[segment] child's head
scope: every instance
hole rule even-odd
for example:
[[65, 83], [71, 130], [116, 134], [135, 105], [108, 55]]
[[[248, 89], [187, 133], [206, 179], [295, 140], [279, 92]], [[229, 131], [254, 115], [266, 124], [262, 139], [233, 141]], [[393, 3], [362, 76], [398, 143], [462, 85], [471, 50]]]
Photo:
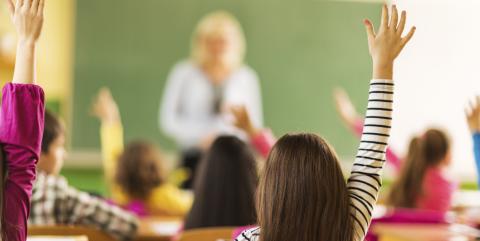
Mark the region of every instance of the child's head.
[[159, 149], [152, 143], [145, 141], [134, 141], [127, 145], [119, 159], [115, 178], [118, 185], [131, 197], [136, 199], [145, 200], [148, 198], [152, 190], [162, 184], [166, 178], [164, 173], [165, 171], [163, 165], [163, 159]]
[[409, 145], [408, 155], [407, 155], [404, 166], [399, 176], [396, 181], [392, 186], [388, 201], [389, 204], [395, 207], [415, 208], [418, 197], [421, 195], [422, 191], [424, 177], [428, 169], [447, 165], [451, 163], [450, 141], [446, 133], [438, 129], [429, 129], [420, 137], [413, 137]]
[[45, 115], [44, 130], [42, 142], [41, 153], [37, 167], [40, 170], [49, 174], [58, 175], [63, 165], [66, 151], [65, 150], [65, 130], [63, 125], [60, 121], [55, 115], [46, 110]]
[[341, 167], [335, 152], [326, 141], [314, 134], [287, 134], [278, 141], [271, 151], [260, 179], [257, 200], [257, 211], [259, 224], [262, 229], [262, 241], [271, 241], [286, 240], [293, 241], [316, 240], [329, 240], [352, 241], [353, 224], [350, 214], [350, 203], [346, 184]]
[[216, 139], [201, 162], [195, 182], [195, 197], [193, 206], [185, 222], [185, 229], [219, 226], [244, 226], [256, 223], [255, 206], [255, 192], [258, 180], [255, 157], [248, 145], [236, 137], [232, 136], [221, 136]]

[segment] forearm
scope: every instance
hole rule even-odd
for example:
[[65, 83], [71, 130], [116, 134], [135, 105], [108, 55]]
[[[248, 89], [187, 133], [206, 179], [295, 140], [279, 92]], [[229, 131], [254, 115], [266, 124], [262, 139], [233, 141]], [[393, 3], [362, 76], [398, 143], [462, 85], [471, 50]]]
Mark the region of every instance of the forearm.
[[480, 186], [480, 132], [475, 132], [473, 135], [474, 151], [474, 155], [475, 159], [476, 167], [478, 177], [479, 188]]
[[35, 60], [36, 44], [33, 42], [20, 40], [17, 45], [17, 51], [15, 67], [13, 79], [12, 83], [27, 84], [36, 84], [35, 77]]

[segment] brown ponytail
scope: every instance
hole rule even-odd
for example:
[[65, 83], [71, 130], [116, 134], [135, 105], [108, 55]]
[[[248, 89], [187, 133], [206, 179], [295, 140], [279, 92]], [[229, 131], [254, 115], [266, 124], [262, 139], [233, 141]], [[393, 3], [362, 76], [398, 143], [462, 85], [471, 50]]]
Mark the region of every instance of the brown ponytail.
[[430, 129], [421, 137], [416, 137], [411, 140], [406, 160], [399, 176], [395, 183], [393, 184], [389, 195], [387, 201], [388, 204], [394, 207], [409, 208], [416, 208], [416, 203], [418, 199], [423, 193], [423, 180], [428, 169], [439, 165], [446, 157], [450, 149], [450, 142], [448, 137], [443, 131], [436, 129]]

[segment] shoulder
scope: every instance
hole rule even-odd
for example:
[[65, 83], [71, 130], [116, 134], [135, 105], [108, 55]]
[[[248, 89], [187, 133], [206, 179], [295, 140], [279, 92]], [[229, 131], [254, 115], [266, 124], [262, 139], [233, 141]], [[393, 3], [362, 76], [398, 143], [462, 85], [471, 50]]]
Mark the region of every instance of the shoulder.
[[252, 80], [257, 81], [258, 77], [258, 76], [255, 70], [248, 65], [244, 64], [238, 69], [236, 73], [241, 76], [246, 77]]
[[188, 60], [183, 60], [178, 62], [173, 66], [172, 71], [174, 73], [178, 73], [191, 72], [197, 70], [197, 66], [193, 63], [193, 61], [186, 59]]
[[68, 183], [66, 179], [62, 176], [50, 175], [44, 172], [38, 172], [36, 178], [34, 187], [38, 189], [39, 188], [46, 188], [63, 189], [68, 187]]
[[235, 240], [236, 241], [258, 241], [260, 236], [260, 228], [258, 227], [254, 227], [256, 228], [249, 229], [241, 233]]
[[438, 168], [429, 168], [426, 173], [424, 183], [425, 181], [424, 186], [429, 187], [433, 189], [447, 191], [451, 191], [455, 189], [457, 185], [453, 178], [448, 175], [448, 173], [447, 173], [442, 170]]

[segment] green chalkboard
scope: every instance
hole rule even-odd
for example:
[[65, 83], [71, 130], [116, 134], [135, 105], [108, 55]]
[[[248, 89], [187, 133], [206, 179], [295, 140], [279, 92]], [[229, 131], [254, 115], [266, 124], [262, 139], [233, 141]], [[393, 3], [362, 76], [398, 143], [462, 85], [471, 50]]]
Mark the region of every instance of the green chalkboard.
[[371, 65], [368, 53], [362, 19], [368, 17], [377, 20], [379, 16], [380, 4], [311, 0], [290, 1], [256, 0], [82, 0], [77, 2], [76, 50], [72, 141], [74, 149], [99, 148], [98, 122], [87, 114], [93, 96], [102, 85], [110, 87], [120, 107], [125, 128], [126, 140], [145, 138], [156, 141], [168, 149], [174, 148], [172, 142], [161, 134], [157, 124], [159, 104], [167, 74], [172, 66], [189, 55], [190, 37], [197, 21], [208, 12], [220, 9], [228, 10], [238, 17], [244, 28], [248, 44], [247, 62], [258, 72], [261, 80], [266, 125], [272, 128], [275, 134], [280, 135], [290, 131], [313, 131], [325, 136], [342, 155], [352, 155], [357, 142], [341, 123], [334, 110], [331, 93], [333, 86], [344, 86], [361, 109], [365, 107], [369, 80], [371, 76]]

